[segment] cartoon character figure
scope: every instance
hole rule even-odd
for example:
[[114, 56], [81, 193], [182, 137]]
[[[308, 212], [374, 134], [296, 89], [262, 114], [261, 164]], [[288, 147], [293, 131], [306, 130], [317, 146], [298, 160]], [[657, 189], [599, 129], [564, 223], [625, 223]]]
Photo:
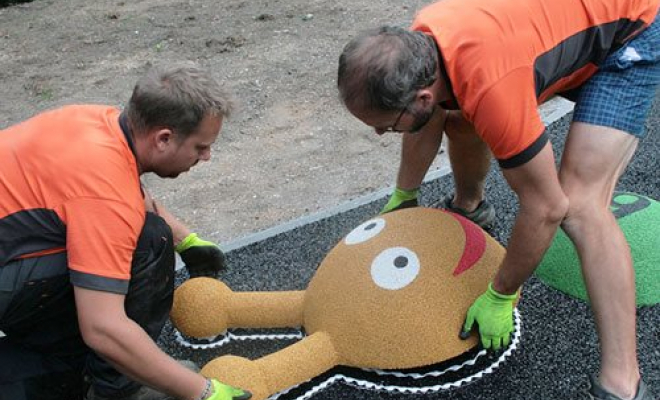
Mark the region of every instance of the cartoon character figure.
[[303, 327], [307, 336], [298, 342], [275, 353], [253, 360], [229, 355], [216, 358], [205, 365], [201, 374], [250, 390], [255, 400], [259, 400], [315, 377], [338, 365], [364, 368], [403, 369], [435, 364], [463, 354], [478, 344], [476, 334], [464, 341], [458, 337], [468, 307], [485, 290], [505, 255], [503, 247], [476, 225], [456, 214], [429, 208], [411, 208], [383, 215], [365, 222], [353, 230], [328, 253], [305, 291], [267, 292], [233, 292], [221, 282], [207, 278], [190, 279], [176, 290], [171, 318], [174, 324], [183, 334], [195, 337], [210, 337], [224, 332], [229, 328], [262, 328]]

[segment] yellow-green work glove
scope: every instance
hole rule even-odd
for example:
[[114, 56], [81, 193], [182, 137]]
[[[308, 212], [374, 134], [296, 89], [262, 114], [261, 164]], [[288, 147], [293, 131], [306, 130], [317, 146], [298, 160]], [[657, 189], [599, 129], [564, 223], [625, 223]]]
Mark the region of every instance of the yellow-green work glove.
[[460, 337], [464, 339], [468, 337], [475, 321], [477, 322], [482, 346], [486, 349], [498, 350], [509, 345], [512, 331], [513, 333], [513, 304], [517, 298], [517, 294], [507, 295], [501, 294], [494, 290], [490, 282], [488, 288], [485, 293], [478, 297], [469, 309], [467, 315]]
[[247, 400], [252, 397], [251, 392], [240, 389], [221, 383], [215, 379], [211, 379], [213, 387], [213, 394], [205, 400]]
[[418, 199], [419, 189], [406, 190], [402, 189], [396, 188], [393, 193], [390, 197], [388, 202], [383, 208], [380, 213], [382, 214], [401, 209], [414, 207], [418, 207]]
[[191, 233], [175, 247], [175, 251], [180, 254], [182, 260], [185, 264], [191, 278], [203, 276], [208, 277], [217, 278], [218, 273], [226, 269], [226, 263], [224, 254], [216, 244], [199, 238], [196, 233]]

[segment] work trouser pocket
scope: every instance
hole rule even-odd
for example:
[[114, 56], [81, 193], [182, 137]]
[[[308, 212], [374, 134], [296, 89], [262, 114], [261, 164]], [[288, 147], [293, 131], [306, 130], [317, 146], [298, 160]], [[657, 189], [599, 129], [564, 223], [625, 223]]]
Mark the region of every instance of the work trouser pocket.
[[60, 253], [34, 258], [22, 259], [11, 262], [0, 268], [0, 329], [6, 332], [12, 330], [29, 330], [34, 326], [62, 315], [70, 315], [74, 309], [73, 292], [69, 277], [67, 266], [67, 258], [65, 253]]

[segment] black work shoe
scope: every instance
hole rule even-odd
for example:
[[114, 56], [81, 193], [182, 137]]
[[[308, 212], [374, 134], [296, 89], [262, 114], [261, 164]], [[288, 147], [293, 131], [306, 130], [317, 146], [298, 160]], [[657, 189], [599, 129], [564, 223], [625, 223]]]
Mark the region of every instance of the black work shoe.
[[[609, 392], [601, 386], [598, 380], [595, 375], [590, 375], [589, 378], [590, 383], [590, 387], [587, 394], [593, 400], [623, 400], [623, 399]], [[638, 386], [636, 395], [634, 396], [632, 400], [655, 400], [655, 398], [644, 382], [641, 378]]]
[[476, 209], [470, 212], [468, 212], [461, 208], [453, 206], [453, 195], [448, 195], [435, 205], [435, 206], [458, 214], [470, 220], [484, 229], [488, 229], [491, 228], [495, 220], [496, 214], [494, 207], [485, 200], [481, 201]]

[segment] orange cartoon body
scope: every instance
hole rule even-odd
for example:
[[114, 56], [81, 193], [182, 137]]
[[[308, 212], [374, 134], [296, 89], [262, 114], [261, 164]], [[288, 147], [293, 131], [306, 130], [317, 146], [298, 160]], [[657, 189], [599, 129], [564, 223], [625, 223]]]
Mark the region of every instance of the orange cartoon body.
[[228, 328], [255, 328], [304, 327], [307, 337], [282, 350], [256, 360], [225, 356], [214, 359], [202, 369], [203, 374], [252, 391], [254, 399], [258, 400], [308, 380], [338, 365], [366, 368], [401, 369], [430, 365], [456, 357], [477, 345], [476, 335], [462, 341], [458, 335], [469, 306], [487, 287], [505, 255], [503, 247], [480, 228], [462, 217], [437, 209], [411, 208], [379, 216], [356, 227], [327, 254], [305, 291], [273, 292], [233, 292], [221, 282], [206, 278], [191, 279], [176, 290], [172, 319], [178, 329], [189, 336], [206, 337], [223, 333]]

